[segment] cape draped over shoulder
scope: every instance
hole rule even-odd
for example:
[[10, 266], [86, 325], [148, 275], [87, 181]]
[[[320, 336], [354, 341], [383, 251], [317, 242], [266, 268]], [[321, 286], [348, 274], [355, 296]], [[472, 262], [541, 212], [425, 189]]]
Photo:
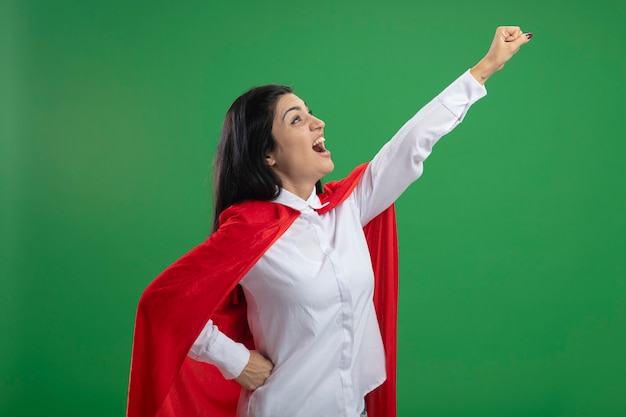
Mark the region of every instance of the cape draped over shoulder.
[[[193, 360], [186, 355], [210, 318], [223, 333], [234, 340], [245, 344], [248, 349], [255, 349], [247, 322], [245, 297], [238, 283], [265, 252], [291, 225], [300, 213], [286, 206], [265, 201], [248, 201], [230, 207], [221, 214], [218, 230], [162, 272], [145, 290], [139, 301], [136, 317], [131, 364], [127, 412], [127, 417], [189, 417], [193, 416], [234, 417], [241, 386], [234, 380], [225, 380], [215, 366]], [[396, 371], [398, 268], [397, 233], [393, 204], [364, 227], [375, 276], [374, 303], [385, 349], [387, 381], [366, 396], [368, 411], [374, 416], [396, 417]], [[325, 206], [317, 212], [322, 214], [341, 204], [355, 188], [367, 165], [359, 165], [346, 179], [327, 183], [319, 197]]]

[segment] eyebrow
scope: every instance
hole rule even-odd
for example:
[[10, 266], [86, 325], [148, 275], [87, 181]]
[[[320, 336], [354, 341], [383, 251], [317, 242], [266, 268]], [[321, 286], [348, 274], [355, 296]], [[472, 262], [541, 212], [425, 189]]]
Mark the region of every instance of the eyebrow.
[[293, 106], [285, 111], [283, 115], [283, 122], [288, 112], [295, 110], [302, 110], [300, 106]]
[[[282, 120], [283, 118], [283, 122], [288, 112], [295, 110], [301, 110], [303, 109], [299, 106], [294, 106], [292, 107], [291, 107], [284, 112]], [[306, 107], [306, 102], [305, 105]]]

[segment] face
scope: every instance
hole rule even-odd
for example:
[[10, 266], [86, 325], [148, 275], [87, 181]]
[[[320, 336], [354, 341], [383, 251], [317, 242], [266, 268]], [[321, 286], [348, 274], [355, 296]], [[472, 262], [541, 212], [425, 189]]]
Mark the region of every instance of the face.
[[285, 189], [305, 199], [309, 197], [316, 182], [333, 170], [334, 165], [331, 159], [331, 154], [324, 146], [324, 122], [313, 116], [304, 102], [294, 94], [284, 94], [277, 100], [273, 123], [272, 132], [276, 145], [275, 149], [267, 154], [267, 163], [274, 170], [281, 180]]

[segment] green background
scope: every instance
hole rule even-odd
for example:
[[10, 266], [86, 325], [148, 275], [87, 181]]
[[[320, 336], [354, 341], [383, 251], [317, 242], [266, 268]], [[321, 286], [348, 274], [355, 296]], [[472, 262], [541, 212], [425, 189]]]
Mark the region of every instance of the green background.
[[232, 101], [249, 87], [267, 83], [289, 84], [326, 123], [327, 146], [333, 151], [337, 179], [374, 154], [412, 114], [486, 53], [497, 25], [516, 24], [536, 36], [487, 86], [489, 95], [474, 106], [462, 125], [438, 144], [421, 179], [398, 200], [401, 259], [398, 402], [400, 416], [626, 416], [626, 207], [625, 4], [622, 0], [574, 1], [529, 0], [524, 2], [313, 1], [168, 2], [164, 1], [3, 1], [0, 5], [1, 222], [0, 359], [0, 416], [117, 416], [124, 415], [135, 307], [142, 290], [165, 267], [207, 236], [211, 219], [210, 167], [223, 116]]

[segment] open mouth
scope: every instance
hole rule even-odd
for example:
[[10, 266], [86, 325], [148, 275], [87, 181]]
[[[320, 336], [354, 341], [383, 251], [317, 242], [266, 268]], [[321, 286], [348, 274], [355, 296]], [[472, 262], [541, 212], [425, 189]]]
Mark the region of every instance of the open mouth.
[[320, 137], [314, 142], [312, 147], [314, 151], [319, 153], [323, 153], [327, 151], [324, 144], [325, 140], [325, 138], [324, 137]]

